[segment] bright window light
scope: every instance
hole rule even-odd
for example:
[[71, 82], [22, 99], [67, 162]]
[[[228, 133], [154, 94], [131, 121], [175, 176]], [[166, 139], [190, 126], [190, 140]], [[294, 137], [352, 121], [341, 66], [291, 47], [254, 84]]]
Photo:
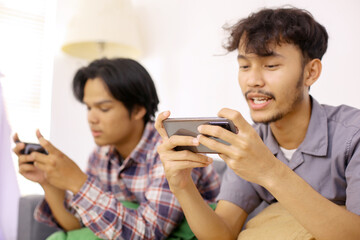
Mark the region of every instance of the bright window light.
[[[43, 135], [48, 138], [49, 137], [51, 109], [51, 88], [53, 61], [53, 41], [55, 21], [55, 12], [56, 0], [0, 0], [0, 27], [1, 31], [0, 46], [0, 72], [4, 75], [0, 80], [1, 81], [8, 119], [13, 133], [17, 132], [22, 141], [33, 142], [37, 142], [35, 131], [37, 128], [41, 129]], [[22, 195], [39, 192], [38, 188], [38, 184], [33, 184], [19, 175], [19, 184]], [[17, 158], [14, 154], [14, 165], [17, 171]]]

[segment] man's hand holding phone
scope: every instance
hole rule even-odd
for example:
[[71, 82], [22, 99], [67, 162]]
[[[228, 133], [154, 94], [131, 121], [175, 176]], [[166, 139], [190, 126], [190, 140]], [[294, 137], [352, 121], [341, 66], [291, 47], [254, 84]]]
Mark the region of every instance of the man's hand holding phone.
[[170, 188], [173, 192], [179, 190], [183, 189], [192, 184], [191, 172], [193, 168], [200, 167], [205, 167], [209, 165], [213, 160], [205, 155], [192, 152], [187, 150], [181, 151], [176, 151], [174, 147], [183, 146], [199, 146], [199, 142], [197, 138], [192, 136], [186, 136], [174, 135], [169, 137], [164, 126], [163, 121], [170, 116], [170, 112], [166, 111], [158, 115], [155, 124], [157, 130], [161, 136], [163, 141], [161, 145], [159, 145], [157, 149], [164, 167], [166, 177], [169, 183]]
[[[199, 143], [198, 136], [202, 134], [198, 131], [198, 127], [202, 125], [208, 125], [212, 126], [220, 132], [225, 131], [235, 135], [237, 130], [234, 124], [229, 119], [215, 117], [211, 118], [169, 118], [170, 114], [169, 112], [164, 112], [158, 116], [155, 126], [163, 139], [163, 143], [158, 148], [158, 152], [165, 168], [165, 173], [170, 184], [170, 187], [183, 188], [190, 182], [191, 178], [190, 174], [192, 169], [198, 167], [205, 167], [211, 163], [212, 163], [212, 159], [205, 155], [198, 153], [218, 153], [213, 149]], [[220, 138], [209, 136], [205, 136], [221, 145], [229, 145], [229, 143]]]
[[[14, 149], [14, 151], [19, 157], [19, 165], [20, 173], [30, 180], [43, 184], [47, 182], [57, 188], [74, 192], [72, 193], [77, 193], [85, 182], [87, 178], [87, 176], [74, 162], [42, 136], [39, 130], [37, 130], [36, 134], [40, 144], [44, 148], [42, 149], [35, 145], [31, 145], [36, 147], [38, 151], [34, 150], [30, 152], [30, 148], [26, 151], [26, 143], [17, 143], [17, 145]], [[14, 142], [20, 141], [16, 134], [14, 138]], [[26, 153], [31, 153], [28, 155], [24, 155]], [[33, 162], [33, 164], [28, 164], [29, 162]], [[21, 152], [25, 153], [21, 154]]]
[[[192, 136], [184, 136], [176, 135], [168, 136], [167, 132], [164, 126], [166, 120], [171, 113], [165, 112], [159, 115], [156, 121], [156, 127], [158, 131], [163, 138], [163, 144], [159, 146], [158, 151], [165, 168], [165, 172], [169, 182], [176, 176], [174, 183], [179, 182], [184, 182], [181, 178], [183, 171], [197, 167], [203, 167], [208, 165], [213, 160], [204, 155], [189, 151], [175, 151], [181, 147], [194, 147], [198, 148], [201, 144], [205, 147], [219, 154], [219, 155], [236, 174], [249, 181], [260, 184], [264, 184], [266, 178], [271, 178], [270, 174], [275, 173], [274, 168], [278, 167], [279, 162], [263, 142], [255, 130], [242, 116], [238, 111], [225, 108], [219, 111], [218, 116], [230, 120], [234, 125], [237, 131], [227, 130], [222, 127], [211, 124], [203, 124], [198, 126], [197, 129], [200, 134], [196, 137]], [[190, 174], [190, 170], [187, 174]]]
[[[42, 184], [46, 183], [44, 172], [34, 166], [34, 162], [32, 156], [29, 155], [31, 150], [30, 148], [25, 146], [29, 146], [27, 143], [21, 142], [17, 134], [15, 134], [13, 138], [13, 139], [16, 144], [16, 145], [13, 149], [13, 151], [18, 157], [19, 173], [29, 180]], [[38, 145], [35, 146], [38, 148]]]
[[[279, 161], [278, 160], [264, 143], [256, 131], [243, 117], [239, 112], [231, 109], [224, 108], [217, 113], [221, 117], [231, 120], [238, 129], [238, 133], [234, 134], [228, 131], [219, 131], [219, 129], [209, 125], [201, 125], [198, 130], [202, 134], [198, 138], [199, 142], [205, 146], [219, 153], [219, 155], [236, 174], [248, 181], [264, 186], [270, 183], [281, 167], [286, 166]], [[204, 136], [207, 135], [221, 139], [229, 143], [230, 145], [220, 144], [213, 139]]]

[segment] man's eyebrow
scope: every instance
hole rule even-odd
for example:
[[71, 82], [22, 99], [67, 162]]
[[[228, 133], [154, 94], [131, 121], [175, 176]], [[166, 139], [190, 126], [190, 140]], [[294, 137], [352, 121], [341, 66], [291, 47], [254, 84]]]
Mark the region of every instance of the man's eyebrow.
[[[112, 103], [114, 101], [112, 100], [100, 100], [102, 101], [95, 102], [92, 104], [96, 106], [108, 103]], [[84, 101], [84, 102], [87, 106], [89, 104]]]
[[245, 59], [246, 60], [248, 58], [243, 55], [239, 54], [237, 55], [237, 59]]
[[279, 53], [275, 52], [270, 52], [270, 53], [263, 56], [261, 57], [277, 57], [286, 58], [284, 56]]
[[[270, 52], [270, 53], [262, 55], [257, 55], [257, 56], [265, 58], [268, 57], [276, 57], [285, 58], [284, 56], [276, 52]], [[238, 54], [237, 57], [237, 59], [242, 59], [247, 60], [248, 58], [247, 56], [240, 54]]]
[[107, 103], [111, 103], [114, 101], [110, 100], [101, 100], [103, 101], [99, 101], [94, 103], [95, 105], [99, 105]]

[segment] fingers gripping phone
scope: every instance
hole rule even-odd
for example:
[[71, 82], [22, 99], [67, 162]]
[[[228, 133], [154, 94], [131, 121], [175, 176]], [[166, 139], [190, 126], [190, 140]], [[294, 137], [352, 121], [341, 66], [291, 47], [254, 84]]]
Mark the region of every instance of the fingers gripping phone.
[[[169, 118], [163, 121], [164, 127], [169, 137], [173, 135], [190, 136], [195, 137], [200, 134], [197, 129], [199, 125], [214, 125], [222, 127], [227, 130], [236, 133], [236, 128], [232, 121], [228, 120], [228, 119], [216, 117], [210, 118]], [[217, 152], [208, 148], [201, 144], [198, 146], [178, 146], [174, 149], [178, 151], [183, 150], [189, 150], [196, 153], [217, 153]], [[229, 143], [218, 138], [208, 136], [211, 138], [215, 139], [215, 140], [224, 144], [229, 145]]]

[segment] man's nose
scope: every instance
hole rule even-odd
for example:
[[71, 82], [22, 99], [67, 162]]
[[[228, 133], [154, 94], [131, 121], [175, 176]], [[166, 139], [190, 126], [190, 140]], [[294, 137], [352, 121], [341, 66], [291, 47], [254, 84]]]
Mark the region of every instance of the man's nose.
[[263, 75], [260, 69], [256, 68], [254, 68], [249, 71], [247, 76], [246, 83], [249, 87], [263, 87], [265, 82], [264, 81]]
[[88, 122], [91, 124], [99, 123], [98, 122], [98, 118], [96, 113], [93, 109], [89, 109], [91, 110], [88, 110], [88, 116], [87, 114], [88, 118]]

